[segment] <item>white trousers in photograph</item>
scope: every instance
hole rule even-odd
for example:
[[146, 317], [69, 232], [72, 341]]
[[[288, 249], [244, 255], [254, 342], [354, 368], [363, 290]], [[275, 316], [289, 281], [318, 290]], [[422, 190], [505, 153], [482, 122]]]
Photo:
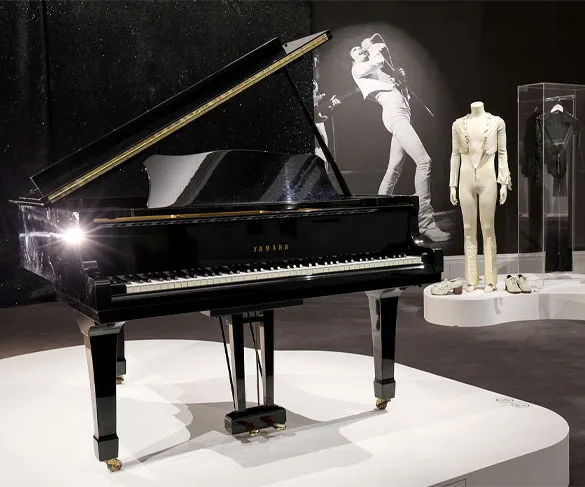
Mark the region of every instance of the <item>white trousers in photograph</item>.
[[388, 166], [379, 189], [379, 194], [390, 195], [394, 194], [394, 188], [400, 176], [406, 154], [410, 156], [416, 164], [415, 181], [414, 180], [415, 192], [419, 199], [418, 225], [421, 232], [427, 230], [435, 225], [431, 203], [430, 181], [431, 167], [431, 159], [418, 135], [410, 123], [410, 108], [399, 91], [395, 90], [381, 92], [376, 95], [376, 100], [382, 107], [382, 118], [385, 127], [392, 136]]
[[477, 228], [478, 210], [483, 239], [484, 259], [484, 282], [486, 286], [490, 284], [495, 287], [497, 282], [497, 267], [496, 256], [497, 252], [494, 222], [498, 191], [495, 172], [493, 164], [485, 164], [474, 170], [472, 163], [461, 163], [459, 189], [459, 199], [462, 213], [464, 229], [465, 279], [469, 284], [477, 285], [479, 281], [477, 258], [478, 247], [477, 242]]

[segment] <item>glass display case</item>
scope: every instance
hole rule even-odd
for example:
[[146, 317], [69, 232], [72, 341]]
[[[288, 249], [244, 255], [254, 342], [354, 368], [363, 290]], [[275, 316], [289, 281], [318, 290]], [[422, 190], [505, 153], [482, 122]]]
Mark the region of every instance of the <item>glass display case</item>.
[[585, 85], [549, 83], [537, 83], [518, 86], [518, 180], [517, 184], [518, 206], [518, 233], [519, 273], [535, 273], [542, 286], [546, 283], [546, 277], [574, 271], [583, 272], [582, 260], [579, 256], [585, 248], [585, 166], [582, 131], [585, 120]]

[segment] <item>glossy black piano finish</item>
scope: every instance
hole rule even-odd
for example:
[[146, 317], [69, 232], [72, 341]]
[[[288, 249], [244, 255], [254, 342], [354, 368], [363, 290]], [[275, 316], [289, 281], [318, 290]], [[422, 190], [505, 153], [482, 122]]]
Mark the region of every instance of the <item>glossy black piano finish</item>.
[[[324, 161], [312, 154], [292, 154], [234, 150], [219, 150], [198, 154], [170, 155], [156, 154], [156, 144], [146, 144], [141, 151], [150, 186], [147, 198], [125, 198], [121, 195], [87, 199], [79, 189], [99, 182], [98, 177], [118, 165], [121, 151], [133, 151], [142, 141], [160, 137], [160, 133], [209, 99], [206, 111], [248, 83], [243, 74], [280, 72], [290, 55], [330, 36], [324, 33], [286, 45], [270, 43], [218, 74], [218, 92], [210, 80], [113, 133], [34, 177], [38, 195], [19, 199], [21, 266], [51, 282], [59, 297], [75, 309], [87, 352], [93, 406], [95, 455], [112, 470], [120, 469], [116, 423], [116, 389], [127, 369], [124, 354], [124, 322], [142, 318], [200, 311], [220, 318], [222, 334], [229, 336], [231, 381], [235, 410], [225, 416], [227, 432], [258, 434], [261, 428], [284, 429], [287, 411], [274, 402], [274, 375], [279, 372], [274, 360], [274, 309], [300, 304], [307, 298], [362, 291], [369, 292], [375, 369], [374, 392], [378, 408], [383, 409], [395, 393], [394, 372], [397, 290], [439, 281], [443, 266], [442, 252], [415, 243], [411, 221], [416, 221], [418, 198], [350, 195], [345, 181], [328, 151], [324, 150], [332, 172], [326, 170]], [[247, 407], [243, 361], [244, 335], [248, 326], [258, 349], [258, 373], [262, 373], [263, 403], [253, 408]], [[311, 119], [307, 121], [317, 136], [318, 131]]]
[[[160, 315], [242, 306], [388, 287], [399, 281], [405, 285], [416, 283], [417, 276], [440, 273], [442, 263], [438, 253], [418, 246], [413, 241], [410, 223], [417, 213], [417, 199], [412, 197], [345, 197], [334, 188], [321, 159], [313, 155], [292, 155], [230, 150], [201, 155], [177, 156], [156, 156], [144, 162], [149, 172], [151, 189], [146, 208], [113, 207], [107, 200], [76, 200], [71, 198], [48, 207], [25, 200], [19, 201], [22, 232], [20, 238], [23, 267], [53, 282], [58, 293], [76, 309], [100, 323], [115, 322]], [[288, 263], [300, 265], [352, 256], [401, 255], [421, 256], [422, 264], [396, 267], [391, 273], [378, 269], [294, 277], [130, 294], [125, 291], [124, 279], [172, 279], [177, 271], [226, 269], [252, 265], [267, 268]], [[136, 204], [135, 200], [119, 201], [115, 204]]]
[[288, 65], [328, 40], [331, 36], [330, 32], [326, 31], [282, 45], [279, 39], [273, 39], [192, 86], [172, 97], [113, 131], [67, 157], [55, 163], [31, 178], [42, 194], [42, 201], [53, 203], [58, 201], [99, 177], [136, 157], [156, 152], [156, 144], [206, 113], [216, 108], [267, 77], [285, 70]]
[[[23, 267], [53, 282], [58, 293], [75, 308], [100, 323], [277, 301], [285, 299], [298, 299], [404, 285], [416, 284], [420, 276], [436, 279], [441, 270], [442, 261], [438, 252], [417, 246], [412, 239], [409, 222], [416, 213], [416, 203], [409, 198], [355, 198], [355, 206], [337, 208], [320, 208], [315, 203], [310, 210], [298, 209], [277, 210], [272, 208], [265, 214], [214, 216], [179, 220], [149, 221], [91, 224], [91, 210], [76, 212], [20, 204], [22, 225], [21, 250]], [[421, 256], [424, 264], [399, 267], [390, 272], [374, 269], [365, 271], [240, 283], [137, 294], [126, 294], [114, 276], [148, 275], [184, 269], [221, 267], [261, 263], [266, 266], [314, 258], [328, 259], [336, 256], [378, 254], [392, 255], [401, 253]], [[71, 241], [71, 235], [85, 222], [83, 241]]]

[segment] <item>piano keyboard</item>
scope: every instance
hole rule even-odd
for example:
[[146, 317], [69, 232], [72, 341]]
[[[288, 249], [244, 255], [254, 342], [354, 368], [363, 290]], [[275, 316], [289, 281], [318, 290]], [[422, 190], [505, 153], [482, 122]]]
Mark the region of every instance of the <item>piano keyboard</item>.
[[247, 264], [238, 265], [227, 267], [214, 267], [202, 269], [191, 269], [179, 271], [138, 274], [130, 276], [118, 276], [109, 278], [113, 284], [123, 285], [127, 294], [155, 292], [169, 290], [238, 283], [294, 277], [304, 277], [316, 275], [362, 270], [368, 270], [417, 265], [422, 265], [422, 258], [418, 256], [399, 255], [391, 257], [374, 257], [327, 259], [293, 259], [283, 264], [282, 262]]

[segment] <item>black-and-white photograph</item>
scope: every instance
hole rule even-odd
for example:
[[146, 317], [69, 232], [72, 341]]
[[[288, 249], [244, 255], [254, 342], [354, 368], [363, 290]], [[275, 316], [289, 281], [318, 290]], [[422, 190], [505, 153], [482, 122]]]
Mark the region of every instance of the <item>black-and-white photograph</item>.
[[428, 76], [421, 76], [421, 71], [433, 72], [438, 69], [416, 43], [388, 24], [374, 22], [340, 28], [330, 43], [314, 60], [315, 85], [314, 92], [315, 121], [354, 192], [385, 195], [414, 194], [419, 199], [418, 230], [421, 238], [453, 253], [458, 246], [462, 231], [457, 210], [451, 207], [449, 200], [449, 175], [450, 125], [446, 140], [439, 138], [438, 124], [446, 124], [449, 111], [448, 101], [439, 93], [445, 80], [437, 79], [434, 86], [419, 86]]

